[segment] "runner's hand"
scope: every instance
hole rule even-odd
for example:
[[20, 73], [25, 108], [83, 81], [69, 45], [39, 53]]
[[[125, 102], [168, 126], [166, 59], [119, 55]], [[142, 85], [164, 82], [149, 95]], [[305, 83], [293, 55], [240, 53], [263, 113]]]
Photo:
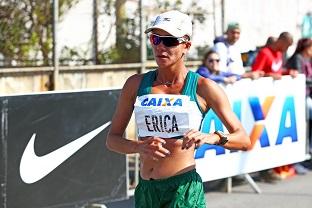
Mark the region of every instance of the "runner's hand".
[[215, 144], [219, 141], [219, 137], [217, 135], [213, 134], [206, 134], [202, 132], [197, 130], [192, 129], [190, 130], [184, 134], [184, 136], [182, 144], [182, 149], [188, 149], [193, 146], [197, 148], [202, 145], [206, 143], [209, 144]]
[[143, 138], [142, 138], [139, 144], [139, 153], [145, 157], [149, 157], [156, 161], [162, 158], [164, 158], [170, 154], [170, 151], [162, 146], [167, 142], [165, 140], [158, 137], [145, 137]]

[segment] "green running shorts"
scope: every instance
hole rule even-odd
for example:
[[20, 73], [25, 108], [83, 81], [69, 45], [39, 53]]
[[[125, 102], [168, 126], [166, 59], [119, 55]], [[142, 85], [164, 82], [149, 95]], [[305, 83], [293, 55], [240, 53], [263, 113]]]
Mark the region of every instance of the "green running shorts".
[[203, 184], [200, 176], [195, 169], [188, 172], [178, 175], [167, 178], [168, 179], [145, 180], [141, 178], [135, 190], [135, 208], [206, 208], [205, 201], [205, 197], [203, 188]]

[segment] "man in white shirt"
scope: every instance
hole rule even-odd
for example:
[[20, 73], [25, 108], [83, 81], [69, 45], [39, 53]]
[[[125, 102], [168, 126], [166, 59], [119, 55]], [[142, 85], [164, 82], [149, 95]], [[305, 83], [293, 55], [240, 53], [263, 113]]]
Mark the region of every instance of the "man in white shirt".
[[233, 23], [229, 23], [226, 31], [226, 35], [224, 39], [220, 39], [219, 41], [215, 42], [213, 49], [215, 51], [219, 54], [220, 58], [220, 70], [225, 72], [229, 72], [241, 75], [245, 73], [245, 69], [244, 69], [240, 51], [236, 43], [239, 40], [240, 36], [241, 29], [239, 24], [235, 22], [231, 22]]

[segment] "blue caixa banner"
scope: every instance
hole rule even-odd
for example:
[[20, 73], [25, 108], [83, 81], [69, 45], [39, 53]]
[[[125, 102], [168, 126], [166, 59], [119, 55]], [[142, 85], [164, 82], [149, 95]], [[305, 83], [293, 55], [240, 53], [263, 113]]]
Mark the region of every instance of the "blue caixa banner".
[[[270, 76], [256, 80], [244, 79], [232, 85], [223, 86], [226, 92], [232, 105], [233, 110], [242, 123], [250, 137], [253, 146], [252, 150], [246, 152], [225, 150], [223, 147], [212, 145], [204, 145], [195, 151], [195, 156], [197, 165], [197, 169], [204, 181], [219, 179], [245, 173], [249, 173], [257, 171], [294, 163], [305, 160], [306, 156], [306, 134], [305, 101], [305, 78], [302, 74], [296, 78], [285, 76], [280, 80], [273, 80]], [[209, 111], [206, 115], [202, 125], [202, 132], [212, 132], [216, 129], [228, 132], [217, 116], [213, 111]]]
[[0, 97], [1, 113], [1, 161], [0, 165], [1, 177], [1, 207], [14, 208], [75, 207], [98, 202], [105, 202], [127, 198], [127, 176], [126, 159], [124, 155], [114, 153], [108, 150], [105, 145], [105, 140], [120, 91], [121, 90], [100, 90], [96, 91], [57, 93], [49, 93]]

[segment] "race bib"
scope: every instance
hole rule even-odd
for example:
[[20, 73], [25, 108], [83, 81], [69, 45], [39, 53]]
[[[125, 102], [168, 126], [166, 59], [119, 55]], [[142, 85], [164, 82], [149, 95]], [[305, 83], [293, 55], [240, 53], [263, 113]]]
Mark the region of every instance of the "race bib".
[[185, 95], [156, 94], [150, 94], [138, 97], [137, 97], [134, 108], [135, 118], [138, 130], [139, 137], [152, 136], [158, 136], [164, 138], [169, 138], [174, 137], [181, 136], [190, 129], [189, 121], [190, 113], [190, 98]]

